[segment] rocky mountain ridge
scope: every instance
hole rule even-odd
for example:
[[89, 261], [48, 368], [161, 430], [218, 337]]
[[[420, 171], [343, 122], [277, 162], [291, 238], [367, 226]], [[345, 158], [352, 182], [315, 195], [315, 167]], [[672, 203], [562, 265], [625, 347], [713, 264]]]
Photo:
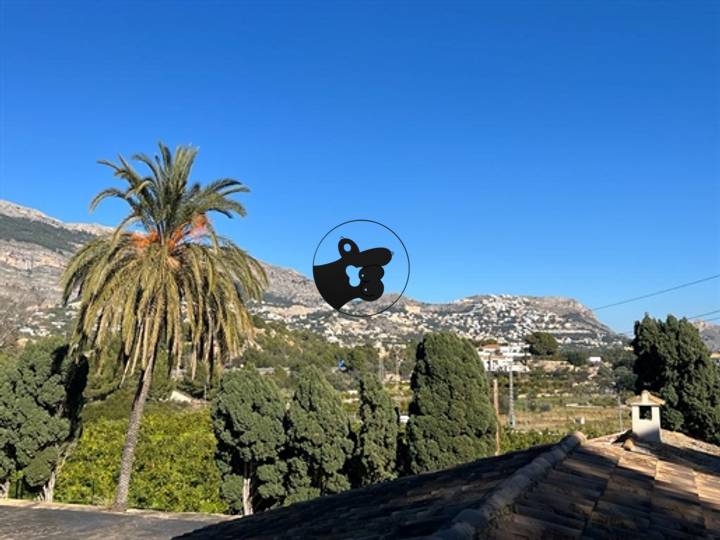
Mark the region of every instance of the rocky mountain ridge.
[[[553, 333], [562, 343], [594, 346], [618, 340], [618, 336], [595, 318], [590, 310], [575, 300], [561, 297], [542, 297], [499, 295], [477, 295], [446, 303], [427, 303], [403, 297], [388, 311], [369, 318], [350, 317], [339, 314], [324, 302], [311, 280], [297, 271], [264, 263], [270, 283], [262, 302], [252, 305], [252, 310], [265, 319], [281, 321], [290, 328], [312, 330], [325, 336], [328, 340], [346, 344], [355, 344], [368, 341], [384, 346], [417, 338], [427, 331], [448, 330], [473, 339], [489, 337], [518, 341], [532, 331], [541, 330]], [[0, 201], [0, 303], [29, 306], [24, 322], [24, 333], [41, 334], [63, 327], [73, 316], [73, 308], [57, 309], [60, 293], [58, 280], [64, 266], [74, 250], [95, 235], [108, 233], [111, 228], [89, 224], [66, 224], [41, 212], [5, 201]]]
[[711, 352], [720, 352], [720, 325], [702, 320], [696, 320], [692, 322], [698, 329], [703, 340]]

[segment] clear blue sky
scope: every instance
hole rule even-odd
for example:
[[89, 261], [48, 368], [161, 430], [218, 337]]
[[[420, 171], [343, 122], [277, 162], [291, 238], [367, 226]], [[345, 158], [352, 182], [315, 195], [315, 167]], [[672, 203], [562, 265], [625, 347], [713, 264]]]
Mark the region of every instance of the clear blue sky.
[[[86, 208], [93, 194], [114, 181], [95, 160], [138, 151], [153, 152], [156, 140], [200, 146], [196, 179], [232, 176], [247, 182], [253, 192], [244, 198], [250, 217], [223, 226], [229, 235], [259, 258], [309, 274], [316, 242], [335, 224], [357, 217], [384, 221], [405, 240], [413, 265], [407, 295], [429, 301], [446, 301], [481, 292], [572, 296], [592, 307], [720, 272], [720, 5], [712, 2], [659, 3], [655, 2], [374, 3], [36, 2], [2, 1], [1, 37], [0, 197], [37, 208], [65, 220], [116, 223], [122, 208], [107, 204], [90, 217]], [[598, 312], [601, 319], [622, 332], [644, 313], [692, 315], [720, 308], [720, 279], [652, 299]]]

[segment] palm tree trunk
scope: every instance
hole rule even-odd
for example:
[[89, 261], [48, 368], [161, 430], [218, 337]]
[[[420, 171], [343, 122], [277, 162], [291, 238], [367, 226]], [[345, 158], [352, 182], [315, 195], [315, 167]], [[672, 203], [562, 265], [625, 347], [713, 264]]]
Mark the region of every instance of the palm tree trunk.
[[242, 495], [243, 503], [243, 516], [253, 515], [253, 511], [251, 491], [251, 483], [252, 471], [250, 463], [245, 462], [244, 466], [243, 489]]
[[112, 510], [124, 512], [127, 508], [130, 481], [136, 446], [137, 445], [140, 425], [145, 404], [148, 396], [151, 383], [154, 361], [154, 354], [146, 368], [142, 373], [138, 382], [138, 386], [132, 406], [131, 414], [121, 459], [120, 470], [116, 492], [115, 499], [111, 507]]

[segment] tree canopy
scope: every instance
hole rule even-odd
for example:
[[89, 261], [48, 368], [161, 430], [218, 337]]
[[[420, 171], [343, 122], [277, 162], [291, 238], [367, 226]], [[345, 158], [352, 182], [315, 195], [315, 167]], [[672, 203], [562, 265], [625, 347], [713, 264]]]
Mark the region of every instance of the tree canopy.
[[322, 372], [314, 366], [308, 366], [299, 373], [295, 392], [287, 412], [285, 425], [287, 437], [286, 452], [287, 473], [286, 482], [287, 496], [285, 500], [286, 504], [322, 495], [341, 492], [349, 488], [350, 484], [345, 469], [353, 448], [348, 417], [343, 408], [340, 397], [328, 382]]
[[410, 418], [407, 427], [407, 438], [410, 472], [415, 474], [445, 468], [489, 455], [494, 451], [496, 424], [495, 415], [489, 399], [487, 382], [482, 364], [474, 347], [469, 341], [448, 333], [427, 334], [417, 348], [417, 360], [411, 383], [413, 396], [409, 409]]
[[526, 337], [525, 341], [529, 346], [530, 353], [535, 356], [553, 356], [558, 350], [559, 346], [557, 340], [553, 335], [546, 332], [534, 332]]
[[357, 436], [357, 443], [354, 455], [354, 474], [357, 484], [363, 486], [394, 478], [396, 474], [398, 427], [398, 414], [388, 393], [374, 374], [368, 373], [361, 377], [359, 394], [360, 404], [359, 416], [361, 423]]
[[647, 315], [642, 320], [635, 323], [635, 337], [632, 343], [637, 359], [634, 365], [634, 372], [637, 376], [636, 391], [648, 390], [662, 397], [667, 402], [661, 409], [662, 425], [668, 429], [682, 431], [692, 436], [714, 443], [720, 443], [720, 369], [710, 358], [709, 351], [702, 341], [697, 328], [685, 319], [678, 319], [669, 314], [665, 321], [653, 319]]
[[231, 510], [245, 515], [273, 506], [283, 494], [282, 483], [282, 473], [279, 457], [285, 441], [284, 425], [285, 403], [279, 390], [271, 380], [259, 374], [252, 365], [230, 371], [223, 375], [217, 395], [213, 401], [212, 408], [213, 425], [218, 444], [216, 461], [222, 476], [221, 492]]
[[59, 338], [51, 338], [27, 345], [15, 362], [9, 362], [0, 367], [0, 484], [7, 482], [11, 474], [17, 471], [31, 490], [40, 492], [39, 497], [52, 502], [56, 470], [65, 458], [70, 444], [78, 437], [82, 426], [80, 414], [84, 403], [83, 392], [87, 381], [88, 365], [84, 358], [74, 361], [68, 354], [68, 349]]

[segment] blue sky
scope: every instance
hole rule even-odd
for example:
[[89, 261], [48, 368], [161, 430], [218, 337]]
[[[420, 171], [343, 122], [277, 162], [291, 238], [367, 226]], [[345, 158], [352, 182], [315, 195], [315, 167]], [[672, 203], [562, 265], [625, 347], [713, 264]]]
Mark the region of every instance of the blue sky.
[[[95, 160], [140, 151], [152, 153], [159, 138], [171, 145], [189, 143], [201, 147], [195, 178], [237, 177], [253, 189], [244, 199], [249, 218], [222, 224], [224, 231], [259, 258], [311, 274], [312, 255], [319, 239], [336, 224], [354, 218], [376, 219], [395, 229], [407, 246], [413, 267], [407, 294], [428, 301], [445, 301], [473, 294], [496, 293], [572, 296], [593, 307], [720, 272], [720, 6], [711, 2], [625, 2], [405, 3], [23, 2], [1, 0], [0, 197], [37, 208], [64, 220], [115, 223], [124, 209], [110, 203], [89, 216], [86, 206], [94, 194], [114, 181]], [[597, 312], [600, 318], [617, 330], [627, 330], [642, 313], [692, 315], [720, 308], [720, 279], [650, 299]]]

